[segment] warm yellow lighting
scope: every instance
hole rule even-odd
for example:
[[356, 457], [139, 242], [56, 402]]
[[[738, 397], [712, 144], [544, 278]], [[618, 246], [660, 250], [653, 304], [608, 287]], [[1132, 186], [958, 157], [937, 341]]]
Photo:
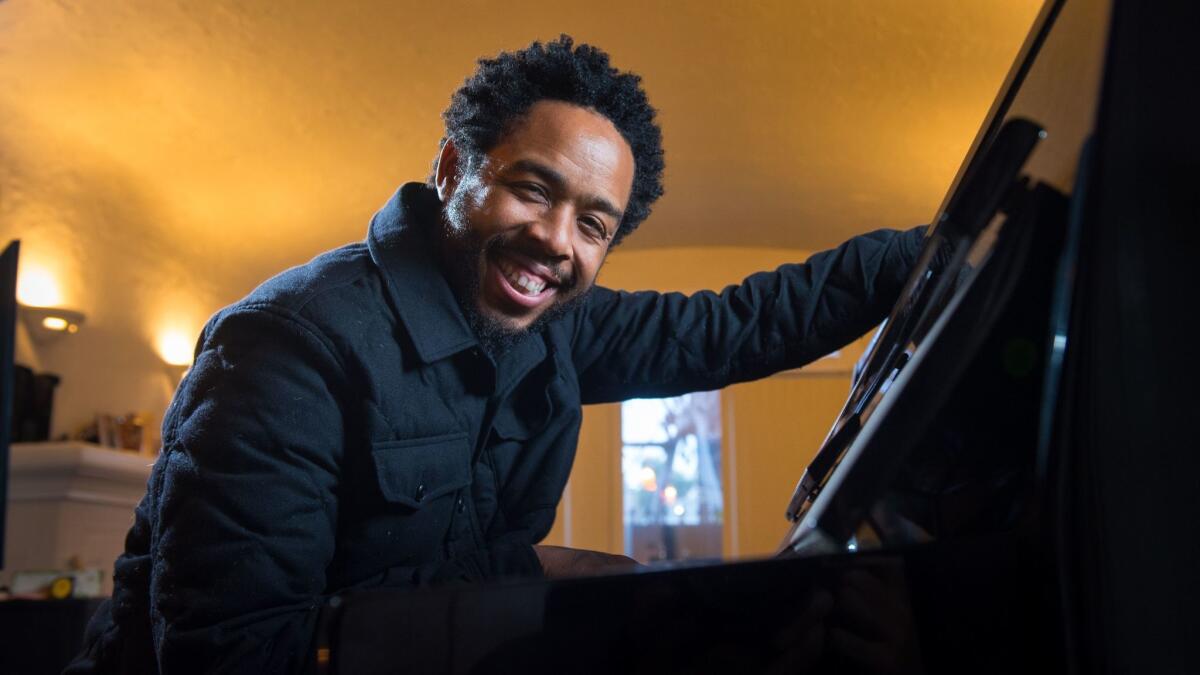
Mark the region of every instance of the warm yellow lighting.
[[643, 466], [640, 472], [639, 479], [643, 490], [650, 492], [657, 492], [657, 478], [656, 473], [652, 467], [647, 466]]
[[191, 364], [193, 359], [193, 343], [190, 337], [179, 331], [168, 331], [159, 336], [157, 345], [160, 356], [167, 364], [175, 366], [187, 366]]
[[18, 282], [17, 296], [20, 303], [32, 307], [50, 307], [63, 305], [63, 299], [58, 283], [47, 269], [22, 264]]
[[47, 329], [57, 331], [67, 330], [70, 325], [68, 321], [60, 317], [49, 316], [42, 319], [42, 326]]
[[81, 312], [61, 307], [50, 308], [21, 305], [19, 309], [19, 314], [29, 333], [34, 342], [42, 343], [59, 339], [64, 335], [77, 333], [80, 326], [86, 318]]
[[678, 496], [678, 492], [676, 487], [672, 485], [667, 485], [663, 491], [663, 500], [666, 505], [670, 506], [674, 504]]

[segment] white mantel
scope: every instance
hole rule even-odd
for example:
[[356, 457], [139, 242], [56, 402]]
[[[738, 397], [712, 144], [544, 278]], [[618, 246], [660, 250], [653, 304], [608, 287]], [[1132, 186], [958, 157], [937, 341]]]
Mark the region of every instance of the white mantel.
[[40, 569], [64, 569], [69, 559], [76, 556], [84, 567], [98, 567], [104, 570], [105, 591], [110, 592], [113, 561], [123, 548], [125, 535], [132, 522], [133, 510], [145, 492], [153, 457], [82, 442], [20, 443], [11, 446], [7, 525], [5, 536], [5, 556], [2, 579], [5, 584], [13, 571]]

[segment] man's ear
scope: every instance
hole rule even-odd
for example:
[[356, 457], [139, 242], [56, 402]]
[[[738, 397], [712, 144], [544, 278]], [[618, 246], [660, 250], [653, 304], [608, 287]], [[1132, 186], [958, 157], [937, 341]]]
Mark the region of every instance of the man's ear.
[[459, 157], [457, 149], [452, 140], [448, 139], [443, 143], [439, 156], [435, 175], [435, 184], [438, 196], [442, 202], [446, 202], [453, 193], [457, 185], [459, 173], [458, 161]]

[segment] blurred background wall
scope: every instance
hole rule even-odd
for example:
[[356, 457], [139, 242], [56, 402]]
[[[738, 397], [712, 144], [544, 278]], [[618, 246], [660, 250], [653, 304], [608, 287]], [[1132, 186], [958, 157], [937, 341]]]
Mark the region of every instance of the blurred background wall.
[[[639, 72], [664, 125], [667, 193], [647, 223], [612, 255], [601, 281], [617, 287], [692, 290], [734, 282], [746, 273], [802, 257], [867, 229], [922, 224], [936, 211], [1040, 4], [1031, 0], [672, 2], [637, 0], [577, 3], [538, 0], [344, 3], [153, 0], [6, 0], [0, 11], [0, 240], [22, 239], [21, 295], [26, 303], [71, 308], [87, 315], [80, 332], [49, 343], [23, 342], [18, 361], [61, 376], [52, 434], [70, 434], [97, 414], [139, 411], [156, 426], [180, 373], [164, 363], [189, 350], [206, 317], [271, 275], [329, 248], [363, 237], [370, 214], [404, 181], [425, 179], [441, 135], [440, 112], [477, 58], [567, 33], [608, 50], [616, 67]], [[760, 403], [798, 395], [799, 379], [732, 388], [724, 412], [737, 429], [738, 479], [752, 486], [732, 495], [749, 524], [776, 512], [845, 394], [848, 381], [824, 377], [805, 385], [801, 416], [787, 416]], [[572, 495], [554, 538], [611, 549], [612, 515], [588, 515], [580, 505], [612, 487], [602, 470], [614, 412], [589, 410]], [[759, 551], [774, 536], [746, 530], [725, 536], [730, 550]]]

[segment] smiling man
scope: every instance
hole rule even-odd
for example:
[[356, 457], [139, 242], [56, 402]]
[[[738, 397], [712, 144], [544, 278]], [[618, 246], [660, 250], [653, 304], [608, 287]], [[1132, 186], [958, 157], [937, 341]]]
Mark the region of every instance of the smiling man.
[[594, 285], [607, 253], [646, 218], [662, 190], [661, 134], [637, 76], [612, 69], [604, 52], [564, 39], [487, 59], [453, 96], [432, 178], [403, 186], [373, 218], [365, 241], [332, 251], [267, 282], [211, 319], [198, 340], [195, 362], [164, 419], [163, 447], [115, 570], [115, 596], [97, 613], [75, 672], [294, 672], [312, 668], [318, 611], [328, 597], [349, 590], [586, 573], [632, 565], [627, 557], [537, 545], [549, 531], [572, 464], [584, 404], [715, 389], [801, 365], [853, 340], [879, 321], [894, 301], [922, 243], [921, 230], [873, 232], [798, 264], [758, 274], [717, 294], [620, 293]]
[[498, 351], [514, 337], [546, 324], [580, 302], [594, 282], [607, 252], [619, 232], [633, 184], [636, 163], [629, 145], [611, 121], [595, 111], [558, 100], [545, 99], [532, 104], [498, 144], [483, 155], [461, 156], [453, 139], [444, 142], [437, 164], [435, 182], [439, 199], [445, 204], [446, 229], [441, 244], [444, 266], [476, 334], [491, 351]]

